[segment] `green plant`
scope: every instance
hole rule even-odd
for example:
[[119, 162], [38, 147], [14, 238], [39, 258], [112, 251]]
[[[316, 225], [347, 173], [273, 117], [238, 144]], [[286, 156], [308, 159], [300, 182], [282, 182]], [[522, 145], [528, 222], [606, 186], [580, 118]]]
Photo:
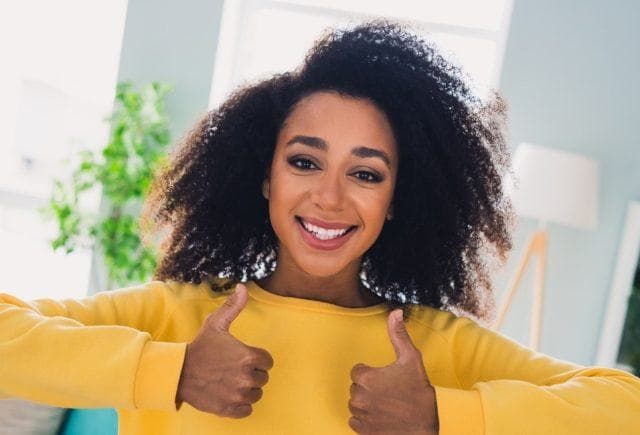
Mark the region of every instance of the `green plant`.
[[[143, 200], [152, 180], [154, 171], [161, 164], [170, 140], [170, 135], [164, 107], [164, 98], [171, 89], [169, 85], [156, 82], [135, 89], [131, 82], [118, 83], [113, 113], [107, 120], [110, 124], [110, 140], [99, 155], [91, 151], [84, 151], [79, 154], [79, 160], [68, 183], [56, 180], [51, 198], [45, 211], [56, 219], [58, 233], [52, 244], [54, 250], [62, 249], [67, 253], [73, 252], [77, 247], [100, 248], [108, 272], [109, 284], [123, 285], [147, 280], [155, 270], [156, 254], [141, 242], [138, 219]], [[88, 213], [82, 205], [82, 199], [99, 188], [103, 194], [100, 213]]]

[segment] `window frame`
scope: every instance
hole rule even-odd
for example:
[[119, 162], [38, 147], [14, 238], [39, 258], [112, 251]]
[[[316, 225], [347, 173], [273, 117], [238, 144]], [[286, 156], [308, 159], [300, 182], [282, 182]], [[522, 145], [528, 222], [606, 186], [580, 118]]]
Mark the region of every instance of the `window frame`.
[[[276, 0], [238, 0], [224, 2], [219, 40], [209, 102], [209, 109], [218, 107], [228, 96], [239, 83], [234, 82], [234, 77], [242, 77], [238, 60], [247, 55], [245, 51], [249, 45], [247, 39], [247, 33], [243, 31], [252, 14], [262, 9], [280, 9], [296, 13], [319, 14], [324, 16], [333, 17], [337, 20], [367, 20], [381, 17], [377, 15], [351, 12], [326, 6], [308, 5]], [[411, 23], [420, 32], [433, 32], [450, 34], [457, 36], [489, 40], [496, 43], [496, 55], [490, 81], [486, 84], [494, 88], [498, 88], [502, 71], [503, 61], [513, 8], [513, 0], [506, 0], [498, 31], [412, 19]]]

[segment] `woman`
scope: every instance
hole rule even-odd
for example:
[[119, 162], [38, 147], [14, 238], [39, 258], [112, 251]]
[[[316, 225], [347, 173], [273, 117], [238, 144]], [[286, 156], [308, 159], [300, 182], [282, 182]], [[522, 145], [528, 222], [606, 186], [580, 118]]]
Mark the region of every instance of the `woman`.
[[175, 434], [234, 433], [491, 433], [632, 433], [640, 422], [640, 380], [619, 370], [583, 367], [539, 354], [477, 324], [475, 320], [487, 320], [492, 311], [488, 253], [503, 260], [511, 247], [510, 232], [513, 215], [502, 184], [508, 161], [502, 130], [504, 108], [499, 99], [487, 105], [474, 98], [458, 72], [419, 38], [391, 22], [375, 22], [328, 34], [315, 44], [301, 68], [237, 90], [219, 109], [206, 115], [186, 138], [154, 185], [146, 213], [165, 243], [155, 282], [78, 300], [25, 302], [3, 295], [0, 314], [0, 393], [67, 407], [109, 406], [118, 408], [121, 433]]

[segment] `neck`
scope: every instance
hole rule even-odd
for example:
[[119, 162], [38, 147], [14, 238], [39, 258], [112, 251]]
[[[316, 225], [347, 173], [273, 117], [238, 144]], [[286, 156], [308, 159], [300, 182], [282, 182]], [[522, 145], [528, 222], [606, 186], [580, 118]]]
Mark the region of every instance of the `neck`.
[[325, 302], [348, 308], [360, 308], [382, 303], [384, 299], [374, 294], [361, 284], [359, 277], [360, 261], [356, 262], [337, 274], [326, 277], [319, 277], [311, 275], [295, 267], [288, 266], [286, 262], [277, 261], [277, 266], [273, 273], [267, 277], [256, 282], [261, 288], [278, 295]]

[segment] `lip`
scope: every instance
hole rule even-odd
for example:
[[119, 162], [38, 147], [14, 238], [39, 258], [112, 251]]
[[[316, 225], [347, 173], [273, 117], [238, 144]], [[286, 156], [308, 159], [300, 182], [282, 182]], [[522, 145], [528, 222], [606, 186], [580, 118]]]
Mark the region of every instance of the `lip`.
[[315, 237], [304, 228], [300, 220], [296, 218], [295, 221], [303, 239], [307, 244], [313, 248], [321, 250], [334, 250], [339, 248], [345, 244], [352, 236], [356, 232], [357, 228], [355, 228], [344, 235], [340, 237], [332, 239], [326, 240], [320, 240]]
[[349, 224], [345, 223], [338, 223], [336, 222], [332, 223], [320, 220], [315, 218], [301, 216], [297, 216], [302, 219], [306, 222], [319, 227], [326, 229], [346, 229], [356, 225]]

